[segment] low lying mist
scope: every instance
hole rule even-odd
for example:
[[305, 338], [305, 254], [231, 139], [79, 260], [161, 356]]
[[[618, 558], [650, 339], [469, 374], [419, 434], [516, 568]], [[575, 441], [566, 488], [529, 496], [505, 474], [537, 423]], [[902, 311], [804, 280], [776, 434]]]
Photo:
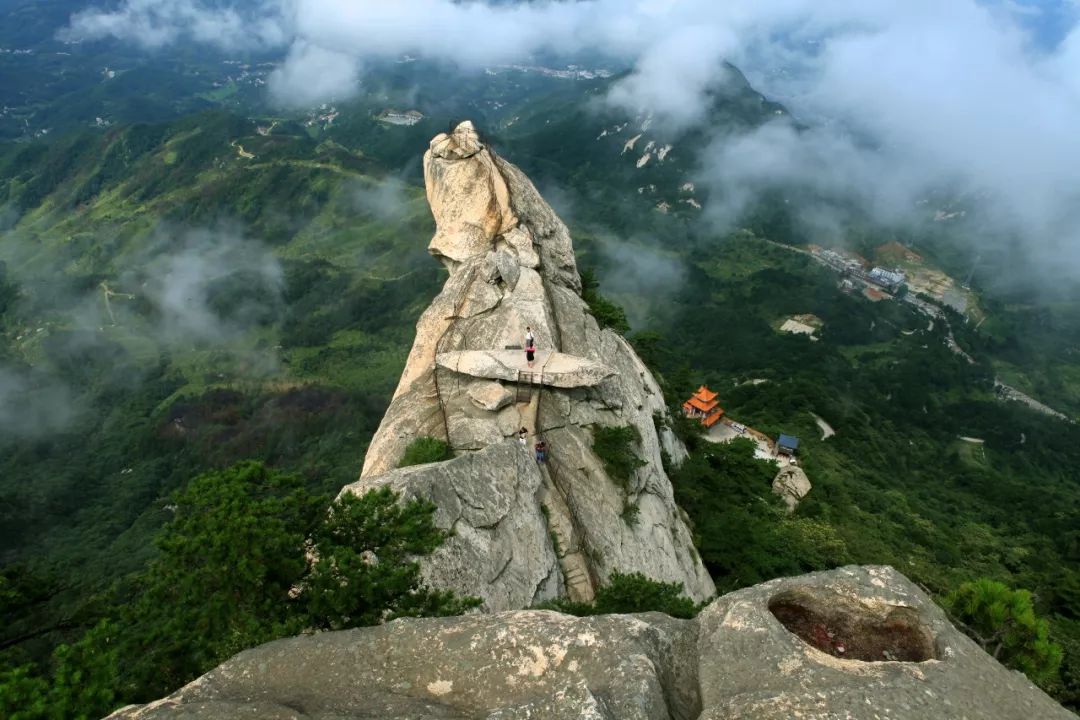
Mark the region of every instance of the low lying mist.
[[23, 273], [17, 298], [5, 312], [11, 344], [6, 350], [7, 360], [0, 360], [0, 436], [28, 438], [64, 430], [86, 409], [92, 395], [113, 385], [136, 388], [162, 354], [174, 356], [194, 351], [220, 352], [218, 365], [241, 368], [245, 379], [266, 377], [280, 371], [276, 350], [253, 342], [260, 328], [280, 321], [284, 310], [282, 266], [268, 247], [239, 233], [235, 228], [195, 229], [160, 227], [144, 242], [136, 255], [121, 259], [124, 269], [104, 279], [50, 275], [46, 278]]
[[[1035, 4], [997, 0], [915, 1], [767, 0], [751, 3], [616, 1], [498, 3], [412, 0], [384, 3], [343, 0], [275, 0], [258, 4], [191, 0], [124, 0], [110, 9], [89, 9], [76, 14], [61, 34], [67, 39], [121, 38], [153, 48], [194, 40], [237, 51], [254, 46], [281, 50], [285, 62], [272, 79], [271, 95], [283, 104], [304, 105], [359, 92], [366, 62], [411, 54], [473, 71], [497, 63], [526, 62], [538, 54], [572, 60], [584, 53], [605, 57], [633, 69], [608, 92], [607, 103], [631, 113], [642, 109], [655, 113], [657, 133], [709, 127], [709, 92], [723, 79], [723, 61], [733, 61], [767, 97], [783, 102], [803, 126], [784, 118], [742, 136], [718, 127], [700, 157], [699, 181], [711, 190], [710, 222], [732, 224], [758, 189], [776, 184], [855, 199], [880, 223], [921, 222], [927, 210], [919, 204], [930, 197], [961, 197], [981, 214], [990, 233], [968, 233], [975, 253], [981, 244], [1020, 242], [1034, 271], [1075, 273], [1080, 267], [1080, 147], [1074, 128], [1080, 109], [1080, 35], [1077, 6], [1064, 0]], [[812, 217], [819, 227], [844, 224], [818, 208]], [[1052, 18], [1056, 32], [1044, 31]]]

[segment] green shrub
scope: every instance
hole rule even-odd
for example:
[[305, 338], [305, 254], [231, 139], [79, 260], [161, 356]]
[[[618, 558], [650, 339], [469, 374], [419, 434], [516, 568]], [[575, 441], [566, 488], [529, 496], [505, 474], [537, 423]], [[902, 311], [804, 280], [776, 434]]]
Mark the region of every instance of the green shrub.
[[457, 598], [453, 592], [431, 589], [422, 584], [417, 556], [429, 554], [444, 542], [447, 534], [434, 525], [433, 518], [436, 506], [428, 501], [416, 499], [400, 505], [394, 492], [385, 487], [360, 495], [346, 494], [334, 502], [326, 520], [311, 534], [316, 553], [323, 561], [316, 563], [305, 578], [302, 598], [306, 604], [307, 626], [330, 630], [377, 624], [381, 621], [401, 617], [458, 615], [481, 603], [477, 598]]
[[671, 423], [671, 428], [675, 434], [683, 443], [688, 451], [692, 452], [700, 448], [704, 442], [705, 430], [699, 418], [692, 418], [685, 415], [681, 408], [672, 408], [670, 413]]
[[663, 612], [673, 617], [686, 619], [694, 617], [702, 607], [683, 594], [684, 587], [682, 583], [664, 583], [649, 578], [640, 573], [625, 574], [616, 572], [611, 575], [608, 584], [599, 589], [593, 603], [579, 603], [566, 600], [557, 600], [543, 607], [579, 616], [587, 616], [617, 613]]
[[433, 437], [421, 437], [412, 441], [407, 447], [398, 467], [404, 467], [439, 462], [453, 457], [452, 448], [445, 442]]
[[593, 439], [592, 450], [601, 459], [606, 473], [625, 490], [634, 471], [647, 464], [637, 456], [633, 447], [641, 441], [641, 436], [636, 427], [628, 425], [619, 427], [597, 427], [593, 429]]
[[964, 583], [946, 598], [945, 605], [964, 630], [996, 659], [1008, 666], [1023, 672], [1035, 682], [1045, 683], [1056, 678], [1062, 661], [1062, 647], [1049, 640], [1049, 623], [1035, 614], [1031, 593], [1023, 589], [1012, 589], [1002, 583], [985, 578]]
[[[481, 601], [424, 586], [415, 557], [432, 552], [447, 535], [433, 524], [434, 504], [418, 500], [399, 504], [396, 493], [385, 487], [359, 496], [347, 494], [327, 507], [325, 499], [308, 493], [297, 478], [249, 461], [197, 477], [172, 498], [172, 518], [157, 536], [158, 556], [135, 580], [132, 592], [112, 609], [113, 619], [101, 621], [74, 643], [57, 646], [47, 669], [26, 665], [0, 669], [0, 717], [40, 720], [101, 717], [120, 704], [147, 701], [165, 695], [243, 649], [312, 628], [339, 629], [375, 624], [395, 617], [458, 615]], [[309, 553], [320, 559], [313, 565]]]

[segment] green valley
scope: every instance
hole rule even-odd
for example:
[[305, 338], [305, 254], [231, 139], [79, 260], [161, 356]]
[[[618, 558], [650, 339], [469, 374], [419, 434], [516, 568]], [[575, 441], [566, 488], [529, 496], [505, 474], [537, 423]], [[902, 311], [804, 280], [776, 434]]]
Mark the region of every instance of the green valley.
[[[998, 283], [1011, 258], [983, 254], [969, 287], [980, 314], [939, 310], [946, 322], [931, 322], [909, 302], [867, 299], [802, 250], [821, 238], [804, 230], [797, 213], [822, 199], [779, 184], [750, 202], [734, 227], [717, 219], [707, 205], [723, 193], [698, 178], [697, 158], [712, 139], [703, 129], [667, 132], [650, 116], [596, 105], [626, 73], [565, 77], [514, 67], [465, 73], [428, 60], [380, 62], [360, 97], [300, 111], [270, 107], [252, 79], [222, 81], [216, 57], [186, 62], [142, 107], [133, 101], [155, 74], [130, 70], [130, 90], [76, 88], [47, 100], [24, 88], [19, 112], [0, 119], [0, 334], [0, 604], [8, 621], [0, 634], [0, 709], [93, 667], [93, 652], [108, 654], [102, 673], [117, 673], [115, 647], [135, 657], [137, 642], [182, 633], [168, 608], [175, 585], [177, 616], [208, 630], [204, 642], [166, 648], [134, 678], [91, 678], [108, 693], [85, 700], [95, 710], [166, 693], [252, 643], [316, 628], [372, 624], [389, 617], [465, 611], [473, 601], [432, 593], [414, 607], [402, 599], [417, 583], [414, 559], [446, 539], [428, 526], [433, 509], [420, 502], [395, 515], [391, 497], [368, 496], [350, 518], [371, 533], [370, 516], [401, 526], [402, 538], [383, 539], [407, 573], [379, 580], [394, 589], [359, 610], [333, 592], [334, 578], [304, 576], [305, 538], [316, 537], [359, 573], [369, 567], [340, 538], [356, 530], [322, 521], [331, 496], [358, 477], [369, 443], [395, 391], [419, 318], [447, 276], [425, 249], [434, 231], [419, 160], [431, 137], [470, 116], [493, 148], [525, 171], [570, 227], [590, 309], [601, 324], [622, 333], [658, 378], [690, 457], [668, 471], [702, 559], [721, 594], [777, 577], [851, 564], [891, 564], [943, 603], [981, 584], [1048, 620], [1048, 639], [1063, 650], [1060, 666], [1032, 678], [1069, 709], [1080, 704], [1080, 284]], [[727, 414], [771, 436], [795, 434], [812, 490], [791, 515], [770, 488], [776, 465], [754, 458], [753, 443], [714, 444], [679, 411], [684, 400], [703, 383], [716, 391]], [[907, 248], [953, 278], [964, 278], [973, 263], [964, 223], [881, 223], [854, 212], [833, 230], [835, 244], [870, 256], [878, 247]], [[287, 557], [261, 575], [239, 554], [216, 554], [213, 569], [244, 565], [239, 588], [223, 588], [199, 568], [194, 542], [249, 542], [216, 511], [232, 503], [274, 532], [255, 552]], [[761, 127], [789, 110], [759, 94], [729, 65], [729, 81], [709, 97], [709, 117], [731, 133]], [[676, 587], [621, 574], [617, 581], [681, 617], [695, 612]], [[299, 578], [324, 584], [319, 607], [286, 611]], [[1053, 417], [1001, 396], [996, 380], [1016, 387], [1072, 419]], [[16, 121], [48, 117], [61, 112], [52, 135], [26, 135]], [[116, 122], [89, 129], [83, 116], [105, 103], [117, 107]], [[815, 337], [778, 331], [789, 317], [813, 315]], [[643, 607], [607, 593], [581, 612]]]

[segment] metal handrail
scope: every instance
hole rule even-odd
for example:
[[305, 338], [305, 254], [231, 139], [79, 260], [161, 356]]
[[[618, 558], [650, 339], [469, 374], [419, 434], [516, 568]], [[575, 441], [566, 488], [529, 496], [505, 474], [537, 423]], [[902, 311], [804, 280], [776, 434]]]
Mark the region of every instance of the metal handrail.
[[540, 383], [537, 395], [537, 400], [535, 412], [535, 431], [537, 436], [541, 439], [543, 438], [541, 426], [541, 409], [542, 401], [544, 394], [543, 371], [541, 368], [540, 377]]

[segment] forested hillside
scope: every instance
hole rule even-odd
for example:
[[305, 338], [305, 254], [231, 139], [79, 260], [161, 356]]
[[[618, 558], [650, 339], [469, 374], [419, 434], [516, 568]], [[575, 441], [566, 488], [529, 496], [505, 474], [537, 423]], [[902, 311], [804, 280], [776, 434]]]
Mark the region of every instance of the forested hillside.
[[[433, 230], [414, 160], [448, 115], [396, 127], [359, 111], [328, 125], [215, 111], [163, 124], [127, 125], [0, 147], [0, 260], [0, 392], [15, 411], [0, 415], [0, 550], [4, 559], [4, 668], [36, 664], [47, 676], [54, 646], [76, 641], [154, 583], [140, 574], [161, 551], [152, 540], [180, 502], [197, 504], [208, 487], [191, 479], [250, 459], [298, 477], [304, 492], [326, 496], [353, 479], [403, 366], [416, 318], [440, 286], [443, 272], [424, 250]], [[696, 452], [674, 478], [679, 499], [691, 515], [703, 558], [722, 591], [776, 576], [851, 562], [890, 563], [943, 599], [966, 581], [987, 577], [1034, 591], [1036, 611], [1052, 619], [1052, 639], [1066, 647], [1062, 670], [1042, 683], [1062, 700], [1076, 704], [1080, 671], [1079, 430], [1072, 425], [995, 398], [993, 361], [1032, 336], [1018, 309], [987, 288], [985, 331], [952, 317], [958, 342], [978, 360], [972, 365], [946, 347], [944, 331], [904, 303], [872, 301], [842, 292], [834, 274], [782, 245], [802, 242], [781, 202], [763, 203], [737, 233], [718, 232], [679, 194], [690, 162], [677, 144], [665, 164], [621, 154], [625, 140], [596, 137], [615, 119], [560, 111], [571, 93], [547, 80], [533, 119], [511, 124], [513, 105], [491, 112], [493, 144], [537, 179], [571, 225], [580, 264], [599, 278], [599, 291], [626, 309], [630, 340], [665, 380], [668, 402], [677, 406], [702, 382], [715, 389], [729, 414], [769, 434], [796, 433], [814, 490], [790, 518], [768, 487], [773, 471], [740, 446], [712, 447], [688, 433]], [[740, 104], [720, 97], [732, 123], [755, 123], [778, 110], [747, 89]], [[810, 312], [825, 322], [818, 341], [776, 331], [784, 317]], [[223, 643], [175, 673], [178, 683], [234, 647]], [[666, 188], [673, 209], [657, 210], [664, 198], [637, 191], [650, 182]], [[290, 500], [298, 527], [310, 531], [308, 503]], [[114, 699], [146, 698], [163, 689], [149, 682]], [[863, 229], [871, 246], [894, 239], [887, 229]], [[1036, 371], [1026, 351], [1012, 350], [1009, 363]], [[125, 629], [98, 628], [81, 651]], [[837, 433], [822, 440], [815, 414]], [[607, 319], [619, 327], [619, 309], [607, 304]], [[264, 638], [274, 633], [261, 626], [243, 637]], [[154, 617], [142, 616], [143, 631], [156, 633]], [[503, 99], [524, 103], [520, 86]]]
[[136, 126], [74, 136], [52, 145], [13, 145], [4, 149], [1, 192], [5, 206], [25, 209], [20, 222], [3, 233], [1, 392], [5, 400], [0, 421], [0, 542], [4, 559], [5, 666], [42, 658], [60, 640], [72, 640], [111, 612], [111, 588], [156, 556], [153, 536], [172, 514], [168, 498], [201, 472], [251, 458], [299, 476], [310, 494], [331, 494], [358, 474], [365, 446], [389, 399], [411, 340], [412, 323], [439, 283], [439, 269], [424, 252], [431, 225], [421, 189], [404, 185], [358, 153], [302, 135], [259, 136], [250, 121], [212, 113], [165, 126]]
[[[745, 235], [695, 252], [696, 263], [689, 267], [663, 330], [632, 335], [636, 345], [667, 377], [669, 395], [685, 397], [702, 381], [719, 390], [729, 415], [775, 437], [782, 432], [801, 437], [800, 463], [815, 485], [794, 516], [786, 517], [782, 503], [768, 492], [771, 473], [752, 460], [752, 448], [719, 452], [707, 442], [691, 439], [698, 449], [674, 478], [678, 499], [695, 520], [701, 552], [720, 589], [727, 590], [774, 577], [851, 562], [891, 564], [942, 598], [965, 582], [985, 576], [1034, 591], [1037, 610], [1052, 618], [1052, 637], [1066, 648], [1061, 680], [1047, 682], [1061, 698], [1077, 702], [1079, 575], [1075, 570], [1080, 544], [1076, 521], [1080, 500], [1076, 469], [1080, 428], [994, 397], [992, 367], [986, 363], [972, 365], [946, 347], [940, 329], [928, 331], [923, 317], [899, 304], [874, 303], [839, 292], [835, 276], [804, 258]], [[825, 320], [821, 341], [774, 331], [776, 320], [807, 311]], [[824, 440], [814, 416], [822, 417], [836, 434]]]
[[[891, 565], [926, 590], [960, 628], [1006, 666], [1019, 670], [1074, 712], [1080, 710], [1080, 221], [1075, 143], [1080, 17], [1076, 1], [911, 3], [646, 3], [422, 0], [385, 2], [0, 0], [0, 612], [0, 717], [16, 720], [99, 717], [124, 703], [156, 700], [249, 646], [298, 633], [378, 624], [390, 618], [463, 613], [482, 601], [423, 587], [418, 563], [448, 539], [432, 522], [437, 506], [380, 492], [330, 501], [356, 478], [404, 367], [417, 320], [449, 275], [425, 250], [434, 232], [420, 160], [432, 137], [472, 119], [484, 144], [521, 169], [570, 228], [586, 304], [601, 325], [625, 336], [658, 379], [676, 432], [691, 454], [677, 467], [661, 454], [680, 507], [678, 549], [707, 569], [721, 594], [773, 578], [854, 563]], [[678, 584], [614, 573], [592, 603], [554, 603], [574, 614], [657, 609], [685, 618], [700, 610]], [[627, 484], [647, 434], [589, 419], [580, 429], [613, 479]], [[741, 435], [798, 438], [797, 464], [812, 488], [797, 501], [773, 491], [779, 464]], [[701, 384], [715, 391], [726, 418], [708, 435], [680, 409]], [[444, 405], [446, 440], [420, 437], [404, 451], [406, 465], [450, 459], [454, 446]], [[617, 529], [663, 546], [629, 493]], [[863, 282], [873, 270], [906, 272], [896, 284]], [[550, 507], [537, 537], [560, 544]], [[561, 448], [551, 448], [546, 478], [553, 487]]]

